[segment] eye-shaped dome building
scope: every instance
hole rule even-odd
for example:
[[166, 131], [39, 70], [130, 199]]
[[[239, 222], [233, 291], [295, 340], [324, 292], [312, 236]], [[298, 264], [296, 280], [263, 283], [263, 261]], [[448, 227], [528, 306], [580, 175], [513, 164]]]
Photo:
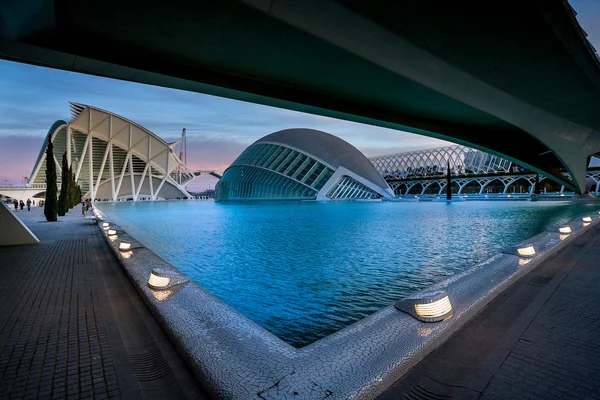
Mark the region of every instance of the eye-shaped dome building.
[[226, 170], [216, 186], [215, 199], [219, 201], [272, 200], [321, 200], [393, 198], [393, 192], [369, 160], [357, 149], [342, 139], [327, 133], [310, 129], [287, 129], [270, 134], [260, 139], [248, 147]]

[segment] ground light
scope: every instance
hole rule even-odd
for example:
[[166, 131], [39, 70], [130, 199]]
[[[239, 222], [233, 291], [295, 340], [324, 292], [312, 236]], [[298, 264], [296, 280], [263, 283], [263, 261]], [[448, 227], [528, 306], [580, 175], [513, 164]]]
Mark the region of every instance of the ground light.
[[103, 222], [102, 225], [103, 228], [107, 228], [109, 227], [109, 223], [107, 222]]
[[166, 289], [168, 286], [171, 280], [169, 276], [154, 268], [151, 273], [148, 282], [148, 286], [153, 289], [158, 290]]
[[116, 235], [116, 230], [110, 229], [108, 231], [108, 235]]
[[589, 216], [584, 217], [582, 218], [583, 222], [589, 223], [592, 222], [592, 218]]
[[567, 234], [572, 233], [572, 231], [571, 227], [567, 226], [568, 227], [563, 227], [559, 228], [559, 232], [563, 234]]
[[445, 320], [451, 317], [453, 312], [450, 300], [448, 294], [444, 291], [435, 291], [433, 292], [426, 292], [400, 300], [394, 304], [396, 308], [411, 315], [420, 321], [425, 322], [437, 322]]
[[528, 246], [520, 248], [517, 248], [517, 252], [519, 256], [524, 257], [533, 257], [536, 253], [535, 249], [533, 245], [530, 245]]
[[127, 250], [131, 248], [131, 243], [125, 242], [120, 242], [119, 247], [120, 250]]
[[179, 274], [177, 271], [173, 271], [169, 269], [161, 268], [153, 268], [151, 272], [150, 276], [148, 280], [148, 285], [151, 289], [156, 290], [163, 290], [172, 288], [173, 286], [185, 283], [189, 281], [189, 279], [183, 275]]

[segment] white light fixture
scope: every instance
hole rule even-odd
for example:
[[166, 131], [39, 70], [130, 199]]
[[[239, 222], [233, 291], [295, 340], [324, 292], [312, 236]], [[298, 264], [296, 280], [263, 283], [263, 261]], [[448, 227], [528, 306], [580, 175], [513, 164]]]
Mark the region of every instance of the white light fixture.
[[162, 290], [170, 288], [175, 285], [181, 284], [189, 281], [189, 279], [183, 275], [180, 274], [176, 271], [163, 268], [153, 268], [148, 281], [148, 285], [151, 289], [158, 290]]
[[117, 235], [110, 235], [108, 236], [109, 240], [114, 241], [118, 238]]
[[121, 252], [121, 256], [125, 259], [128, 259], [132, 257], [133, 255], [133, 251], [129, 250], [130, 251]]
[[522, 257], [533, 257], [536, 253], [535, 249], [533, 245], [530, 245], [525, 247], [519, 248], [517, 248], [518, 255]]
[[107, 222], [103, 222], [102, 226], [105, 228], [108, 228], [109, 227], [109, 223]]
[[116, 234], [116, 230], [110, 229], [108, 231], [108, 235], [114, 235]]
[[563, 234], [567, 234], [572, 233], [572, 230], [570, 226], [565, 226], [567, 227], [563, 227], [559, 228], [559, 232]]
[[560, 196], [563, 197], [564, 197], [564, 193], [561, 193]]
[[425, 292], [401, 300], [395, 303], [396, 308], [411, 315], [417, 319], [424, 322], [438, 322], [450, 318], [452, 315], [452, 307], [448, 296], [445, 291], [437, 291], [433, 292]]
[[170, 277], [166, 276], [155, 270], [153, 270], [150, 275], [150, 277], [148, 281], [148, 286], [153, 289], [157, 290], [166, 289], [170, 282]]
[[120, 250], [127, 250], [131, 248], [131, 243], [125, 242], [120, 242], [119, 247]]
[[592, 218], [589, 216], [584, 217], [582, 218], [583, 222], [589, 223], [592, 222]]

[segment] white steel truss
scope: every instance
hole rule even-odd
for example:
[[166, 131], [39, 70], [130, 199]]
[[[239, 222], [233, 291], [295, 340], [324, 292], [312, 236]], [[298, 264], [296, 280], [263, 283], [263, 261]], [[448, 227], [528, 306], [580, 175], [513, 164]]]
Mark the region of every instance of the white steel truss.
[[49, 139], [53, 142], [58, 175], [62, 174], [60, 161], [65, 153], [86, 198], [111, 200], [128, 199], [135, 201], [141, 199], [155, 200], [161, 198], [186, 198], [191, 197], [184, 187], [203, 172], [215, 175], [214, 171], [190, 171], [179, 159], [174, 150], [178, 142], [169, 144], [147, 129], [119, 115], [87, 105], [70, 103], [72, 118], [71, 122], [58, 121], [51, 127], [35, 165], [30, 180], [31, 184], [39, 185], [45, 183], [45, 151]]
[[421, 177], [428, 177], [445, 176], [449, 161], [452, 175], [486, 174], [509, 173], [516, 167], [513, 163], [500, 157], [464, 146], [455, 145], [443, 147], [373, 157], [369, 159], [378, 171], [386, 180], [393, 179], [403, 179]]

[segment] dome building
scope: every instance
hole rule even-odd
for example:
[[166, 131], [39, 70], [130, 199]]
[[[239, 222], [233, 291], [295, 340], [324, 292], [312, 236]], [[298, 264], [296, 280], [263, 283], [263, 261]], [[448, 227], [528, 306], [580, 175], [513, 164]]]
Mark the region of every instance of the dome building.
[[357, 149], [342, 139], [327, 133], [310, 129], [287, 129], [270, 134], [260, 139], [248, 147], [225, 171], [215, 188], [215, 200], [220, 201], [276, 200], [331, 200], [354, 199], [376, 199], [393, 197], [393, 192], [369, 160]]

